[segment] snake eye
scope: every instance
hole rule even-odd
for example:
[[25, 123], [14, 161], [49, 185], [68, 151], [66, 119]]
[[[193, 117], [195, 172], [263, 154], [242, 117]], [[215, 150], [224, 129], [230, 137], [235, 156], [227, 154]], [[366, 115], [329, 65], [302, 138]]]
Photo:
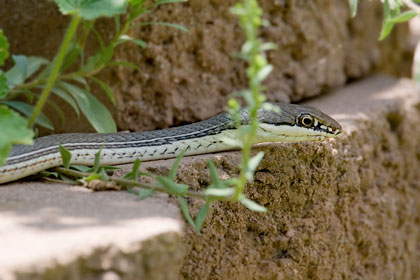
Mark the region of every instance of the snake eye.
[[300, 115], [300, 120], [299, 120], [301, 125], [303, 125], [305, 127], [311, 127], [314, 123], [314, 118], [312, 116], [305, 114], [301, 116]]

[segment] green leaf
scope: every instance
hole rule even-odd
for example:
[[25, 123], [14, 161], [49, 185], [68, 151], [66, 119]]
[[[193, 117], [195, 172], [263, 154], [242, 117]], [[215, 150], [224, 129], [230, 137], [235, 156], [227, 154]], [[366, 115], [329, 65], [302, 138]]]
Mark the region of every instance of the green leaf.
[[98, 152], [96, 153], [95, 153], [93, 169], [93, 172], [97, 173], [100, 167], [100, 161], [101, 157], [100, 156], [103, 148], [103, 144], [102, 144]]
[[224, 198], [228, 198], [232, 197], [235, 193], [235, 188], [209, 188], [204, 191], [204, 192], [207, 196], [211, 196]]
[[142, 189], [138, 192], [138, 196], [140, 200], [143, 200], [153, 195], [155, 191], [152, 189]]
[[79, 45], [77, 42], [73, 42], [71, 46], [70, 46], [62, 63], [60, 71], [63, 72], [71, 66], [73, 65], [73, 64], [77, 59], [83, 52], [83, 50]]
[[251, 158], [248, 162], [247, 166], [246, 179], [249, 181], [253, 181], [253, 175], [260, 162], [263, 158], [264, 156], [264, 152], [259, 152], [258, 154]]
[[193, 220], [189, 212], [189, 210], [188, 205], [186, 201], [183, 197], [179, 196], [177, 196], [178, 200], [180, 205], [181, 211], [183, 214], [185, 218], [191, 225], [198, 234], [199, 232], [196, 225]]
[[171, 180], [167, 178], [160, 176], [157, 177], [157, 178], [159, 182], [164, 188], [168, 190], [172, 193], [178, 195], [185, 195], [188, 191], [188, 185], [182, 184], [178, 184]]
[[[7, 105], [20, 112], [24, 115], [28, 117], [31, 116], [32, 112], [33, 112], [34, 106], [31, 105], [20, 101], [2, 101], [2, 103]], [[46, 116], [46, 115], [41, 112], [40, 113], [35, 122], [36, 124], [48, 129], [53, 130], [54, 130], [54, 128], [51, 122]]]
[[89, 166], [79, 165], [71, 165], [70, 167], [73, 169], [83, 172], [88, 172], [91, 168]]
[[33, 131], [27, 128], [27, 121], [17, 113], [11, 110], [5, 106], [0, 105], [0, 125], [2, 133], [0, 133], [0, 165], [4, 164], [9, 154], [10, 149], [13, 144], [21, 144], [32, 145], [33, 143], [32, 136], [33, 138]]
[[223, 186], [220, 184], [220, 180], [218, 176], [217, 170], [215, 166], [213, 161], [212, 160], [208, 160], [208, 164], [210, 171], [210, 176], [212, 184], [215, 188], [220, 188]]
[[390, 23], [400, 23], [405, 22], [410, 20], [418, 15], [418, 13], [412, 10], [408, 10], [395, 16], [388, 19], [386, 20]]
[[65, 91], [62, 89], [58, 87], [54, 86], [55, 87], [52, 87], [51, 91], [62, 99], [70, 105], [76, 113], [79, 118], [80, 113], [79, 109], [73, 98]]
[[358, 0], [349, 0], [349, 1], [351, 16], [353, 19], [356, 16], [357, 12]]
[[71, 80], [78, 82], [80, 84], [84, 85], [86, 89], [89, 89], [89, 86], [85, 78], [81, 76], [74, 76], [70, 78], [73, 79]]
[[2, 66], [3, 65], [5, 60], [8, 58], [9, 54], [8, 52], [9, 46], [7, 39], [4, 34], [1, 28], [0, 29], [0, 66]]
[[90, 93], [84, 89], [79, 88], [68, 83], [62, 82], [58, 82], [57, 85], [61, 88], [65, 90], [74, 97], [79, 107], [96, 131], [102, 133], [109, 133], [116, 132], [116, 125], [113, 120], [111, 115], [105, 106], [101, 103]]
[[266, 79], [273, 69], [273, 66], [270, 64], [265, 65], [259, 72], [258, 71], [257, 78], [260, 82]]
[[264, 207], [251, 200], [247, 198], [243, 195], [242, 194], [239, 198], [239, 202], [249, 209], [256, 212], [266, 212], [268, 211], [267, 208]]
[[182, 30], [183, 31], [189, 33], [189, 29], [182, 25], [172, 23], [164, 22], [144, 22], [139, 24], [138, 25], [138, 26], [155, 25], [166, 26], [171, 27]]
[[71, 154], [66, 148], [61, 145], [59, 145], [59, 149], [62, 159], [62, 163], [64, 167], [64, 168], [68, 169], [70, 165], [71, 158]]
[[123, 178], [131, 180], [137, 181], [139, 176], [139, 170], [141, 162], [137, 157], [133, 165], [132, 170], [132, 171], [126, 174], [125, 175]]
[[158, 0], [160, 1], [156, 1], [153, 5], [154, 6], [158, 6], [160, 5], [172, 3], [187, 2], [187, 0]]
[[7, 84], [7, 79], [4, 75], [4, 74], [0, 69], [0, 99], [4, 98], [7, 95], [9, 88]]
[[111, 45], [107, 47], [103, 48], [94, 55], [89, 57], [87, 60], [86, 64], [81, 67], [79, 71], [80, 75], [83, 75], [83, 73], [88, 73], [93, 71], [96, 69], [101, 67], [107, 63], [111, 60], [114, 54], [114, 49]]
[[7, 79], [8, 86], [11, 90], [16, 86], [23, 83], [25, 79], [29, 77], [37, 71], [43, 65], [49, 63], [49, 61], [43, 58], [39, 57], [28, 57], [21, 55], [14, 55], [13, 58], [16, 64], [4, 74]]
[[85, 19], [90, 20], [95, 19], [99, 17], [111, 17], [115, 15], [125, 13], [127, 5], [126, 0], [54, 0], [59, 7], [61, 13], [66, 14], [73, 15], [77, 15]]
[[195, 219], [195, 223], [197, 231], [200, 232], [201, 230], [208, 213], [210, 206], [210, 201], [206, 201], [206, 202], [200, 209]]
[[92, 76], [89, 78], [100, 86], [104, 91], [114, 106], [115, 104], [116, 106], [116, 100], [113, 92], [109, 86], [104, 82], [103, 81]]
[[125, 42], [130, 42], [134, 43], [143, 48], [145, 48], [147, 45], [148, 44], [144, 41], [140, 39], [136, 39], [131, 37], [127, 35], [123, 35], [121, 36], [120, 36], [117, 42], [117, 46], [118, 45]]
[[185, 148], [176, 158], [171, 167], [170, 171], [168, 175], [168, 178], [172, 180], [175, 180], [177, 171], [181, 161], [186, 151]]

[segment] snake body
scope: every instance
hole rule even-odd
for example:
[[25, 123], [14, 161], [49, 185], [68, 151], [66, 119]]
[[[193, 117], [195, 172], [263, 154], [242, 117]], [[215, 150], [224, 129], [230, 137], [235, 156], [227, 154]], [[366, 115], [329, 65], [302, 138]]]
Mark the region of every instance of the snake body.
[[[15, 145], [12, 149], [6, 164], [0, 167], [0, 183], [10, 182], [52, 167], [62, 165], [62, 160], [58, 145], [65, 147], [71, 154], [71, 164], [93, 165], [95, 154], [102, 148], [100, 159], [101, 164], [112, 165], [134, 162], [137, 157], [143, 161], [176, 157], [180, 152], [185, 151], [185, 155], [203, 154], [227, 150], [237, 149], [238, 145], [233, 141], [239, 137], [239, 131], [228, 113], [221, 113], [207, 120], [183, 126], [160, 130], [128, 133], [111, 133], [107, 134], [93, 133], [74, 133], [50, 135], [36, 139], [33, 146]], [[335, 137], [341, 133], [341, 126], [333, 119], [317, 109], [307, 106], [287, 104], [276, 104], [280, 110], [268, 109], [261, 109], [258, 114], [260, 124], [255, 143], [270, 142], [286, 142], [323, 140], [328, 137]], [[242, 125], [248, 125], [250, 116], [244, 108], [240, 113], [240, 120]]]

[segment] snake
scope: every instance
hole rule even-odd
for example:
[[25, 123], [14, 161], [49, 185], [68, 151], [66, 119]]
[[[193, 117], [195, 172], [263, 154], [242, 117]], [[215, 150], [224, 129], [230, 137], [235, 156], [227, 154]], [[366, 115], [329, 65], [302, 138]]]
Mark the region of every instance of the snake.
[[[71, 156], [70, 164], [79, 165], [93, 165], [96, 154], [100, 151], [100, 163], [106, 165], [115, 165], [131, 163], [138, 159], [145, 161], [172, 158], [176, 157], [183, 152], [185, 156], [212, 153], [236, 149], [240, 148], [241, 127], [246, 127], [250, 125], [250, 112], [245, 108], [239, 110], [239, 118], [240, 128], [229, 112], [224, 112], [206, 120], [186, 125], [158, 130], [137, 132], [101, 133], [73, 133], [55, 134], [37, 138], [32, 145], [14, 145], [6, 162], [0, 169], [0, 184], [14, 181], [50, 168], [62, 165], [62, 157], [59, 147], [64, 147], [70, 152]], [[268, 142], [282, 142], [321, 141], [327, 138], [337, 137], [342, 131], [341, 125], [330, 116], [315, 108], [303, 105], [276, 103], [268, 103], [269, 106], [258, 110], [257, 116], [259, 124], [253, 144]]]

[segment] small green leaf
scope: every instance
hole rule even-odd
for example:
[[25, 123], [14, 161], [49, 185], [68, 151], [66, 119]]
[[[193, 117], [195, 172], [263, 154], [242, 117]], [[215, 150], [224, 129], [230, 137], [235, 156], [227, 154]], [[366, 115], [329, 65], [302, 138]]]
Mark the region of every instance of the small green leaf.
[[209, 188], [204, 191], [204, 193], [208, 196], [219, 197], [224, 198], [228, 198], [232, 197], [235, 193], [235, 188], [219, 188], [221, 189], [213, 188]]
[[59, 7], [62, 14], [69, 15], [77, 15], [83, 18], [88, 20], [92, 20], [101, 17], [111, 17], [115, 15], [125, 13], [127, 5], [127, 1], [123, 0], [54, 0]]
[[98, 172], [100, 165], [101, 154], [103, 147], [103, 145], [102, 145], [97, 153], [95, 153], [93, 169], [93, 172]]
[[63, 72], [71, 66], [73, 65], [73, 64], [77, 59], [83, 52], [83, 50], [79, 45], [77, 42], [73, 42], [71, 46], [70, 46], [62, 63], [60, 71]]
[[264, 207], [251, 200], [247, 198], [243, 195], [242, 194], [239, 198], [239, 202], [249, 209], [256, 212], [266, 212], [268, 211], [267, 208]]
[[84, 89], [79, 88], [71, 84], [63, 82], [58, 82], [57, 85], [61, 88], [65, 90], [74, 97], [79, 107], [96, 131], [102, 133], [109, 133], [116, 132], [116, 125], [111, 115], [105, 106], [101, 103], [90, 93]]
[[104, 168], [101, 168], [99, 172], [100, 178], [100, 180], [105, 181], [109, 181], [109, 177], [106, 172]]
[[175, 180], [178, 168], [183, 157], [186, 151], [185, 148], [176, 158], [171, 167], [170, 171], [168, 175], [168, 178], [172, 180]]
[[157, 1], [152, 5], [157, 6], [164, 4], [175, 3], [183, 2], [187, 2], [187, 0], [161, 0]]
[[17, 113], [11, 110], [5, 106], [0, 105], [0, 125], [2, 133], [0, 133], [0, 165], [4, 164], [9, 153], [10, 149], [13, 144], [24, 144], [29, 145], [33, 144], [33, 131], [27, 128], [27, 121]]
[[183, 214], [186, 220], [189, 222], [196, 232], [196, 233], [200, 233], [199, 232], [196, 225], [193, 220], [189, 212], [189, 210], [188, 205], [186, 201], [183, 197], [179, 196], [177, 196], [178, 200], [180, 205], [181, 211]]
[[80, 84], [84, 85], [86, 89], [89, 89], [89, 86], [85, 78], [81, 76], [73, 76], [71, 79], [74, 81], [78, 82]]
[[208, 213], [210, 207], [210, 203], [211, 202], [207, 201], [206, 202], [200, 209], [195, 219], [195, 223], [197, 231], [200, 232], [201, 230]]
[[133, 165], [132, 170], [132, 171], [126, 174], [123, 178], [131, 180], [137, 181], [139, 176], [139, 170], [141, 162], [137, 157]]
[[9, 54], [8, 52], [9, 46], [7, 39], [4, 34], [1, 28], [0, 29], [0, 66], [2, 66], [3, 65], [5, 60], [8, 58]]
[[266, 79], [273, 69], [273, 66], [270, 64], [266, 64], [257, 74], [257, 78], [260, 82]]
[[[2, 103], [7, 105], [18, 111], [24, 115], [28, 117], [31, 116], [32, 112], [33, 112], [34, 106], [31, 105], [20, 101], [2, 101]], [[46, 116], [46, 115], [41, 112], [40, 113], [35, 122], [36, 124], [48, 129], [53, 130], [54, 130], [54, 128], [51, 122]]]
[[145, 22], [138, 24], [139, 26], [154, 25], [166, 26], [171, 27], [182, 30], [183, 31], [187, 33], [189, 33], [189, 30], [185, 26], [177, 24], [164, 22]]
[[185, 195], [188, 191], [188, 185], [182, 184], [178, 184], [171, 180], [167, 178], [160, 176], [156, 177], [161, 185], [172, 193], [178, 195]]
[[210, 176], [212, 184], [215, 188], [219, 188], [221, 187], [220, 180], [218, 176], [217, 170], [215, 166], [213, 161], [212, 160], [208, 160], [208, 164], [210, 171]]
[[145, 48], [147, 45], [148, 44], [144, 41], [140, 39], [136, 39], [131, 37], [127, 35], [123, 35], [118, 39], [117, 44], [118, 45], [125, 42], [130, 42], [134, 43], [143, 48]]
[[265, 42], [267, 43], [262, 43], [260, 47], [260, 51], [265, 52], [265, 51], [278, 49], [278, 47], [275, 43], [269, 42]]
[[88, 166], [80, 165], [71, 165], [70, 167], [73, 169], [83, 172], [88, 172], [88, 170], [92, 169]]
[[84, 179], [87, 183], [88, 182], [95, 180], [99, 180], [101, 179], [101, 175], [98, 173], [94, 173]]
[[259, 152], [258, 154], [251, 158], [248, 162], [246, 175], [246, 179], [249, 181], [253, 181], [253, 175], [260, 162], [263, 158], [264, 156], [264, 152]]
[[92, 76], [89, 78], [100, 86], [104, 91], [114, 106], [115, 104], [116, 106], [116, 100], [113, 92], [109, 86], [104, 82], [103, 81]]
[[349, 0], [350, 9], [351, 17], [354, 18], [356, 16], [357, 12], [358, 0]]
[[387, 21], [390, 23], [400, 23], [405, 22], [410, 20], [418, 15], [418, 13], [412, 10], [408, 10], [395, 16], [388, 19]]
[[152, 189], [142, 189], [138, 192], [138, 196], [140, 200], [143, 200], [153, 195], [155, 191]]
[[61, 145], [59, 145], [59, 149], [61, 156], [62, 160], [62, 164], [64, 167], [64, 168], [68, 169], [70, 165], [71, 159], [71, 154], [66, 148]]

